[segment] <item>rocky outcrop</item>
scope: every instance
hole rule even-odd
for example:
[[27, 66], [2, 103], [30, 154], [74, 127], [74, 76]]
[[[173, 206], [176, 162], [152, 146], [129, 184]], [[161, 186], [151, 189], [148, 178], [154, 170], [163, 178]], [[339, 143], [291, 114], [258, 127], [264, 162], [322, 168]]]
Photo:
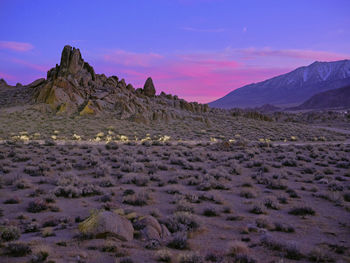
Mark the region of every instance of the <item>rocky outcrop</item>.
[[56, 110], [62, 114], [64, 108], [67, 113], [76, 113], [85, 102], [86, 105], [92, 90], [91, 82], [95, 80], [95, 74], [92, 67], [82, 59], [79, 49], [76, 49], [69, 46], [65, 46], [62, 52], [60, 65], [48, 71], [47, 76], [47, 80], [38, 88], [35, 97], [35, 101], [45, 103], [50, 105], [52, 109]]
[[0, 88], [4, 88], [9, 86], [8, 85], [7, 82], [3, 79], [1, 77], [0, 82]]
[[108, 211], [102, 211], [100, 212], [95, 212], [89, 217], [81, 223], [79, 225], [79, 231], [84, 234], [93, 236], [97, 238], [103, 238], [107, 236], [112, 236], [117, 238], [123, 241], [129, 241], [133, 240], [134, 229], [130, 221], [122, 216], [116, 213]]
[[143, 92], [146, 96], [150, 97], [154, 97], [156, 93], [156, 92], [153, 82], [152, 78], [149, 77], [146, 81], [143, 88]]
[[26, 86], [32, 95], [33, 103], [40, 103], [47, 104], [52, 112], [59, 114], [66, 114], [70, 115], [74, 114], [84, 116], [90, 115], [111, 114], [118, 118], [148, 124], [152, 121], [168, 121], [172, 119], [180, 119], [195, 114], [205, 114], [208, 110], [208, 106], [196, 103], [190, 103], [169, 94], [162, 93], [157, 97], [156, 90], [152, 78], [149, 77], [146, 81], [143, 88], [135, 89], [132, 85], [127, 83], [124, 79], [120, 79], [116, 76], [107, 77], [103, 74], [96, 74], [93, 68], [88, 63], [83, 60], [80, 50], [69, 46], [65, 46], [62, 52], [60, 64], [49, 70], [46, 79], [39, 79]]
[[46, 82], [45, 78], [42, 78], [38, 79], [27, 85], [28, 88], [34, 88], [44, 84]]
[[165, 225], [159, 223], [157, 219], [152, 216], [144, 216], [134, 223], [142, 230], [140, 230], [142, 238], [143, 239], [147, 241], [152, 240], [156, 240], [160, 242], [160, 241], [165, 240], [171, 236], [170, 232], [169, 231]]

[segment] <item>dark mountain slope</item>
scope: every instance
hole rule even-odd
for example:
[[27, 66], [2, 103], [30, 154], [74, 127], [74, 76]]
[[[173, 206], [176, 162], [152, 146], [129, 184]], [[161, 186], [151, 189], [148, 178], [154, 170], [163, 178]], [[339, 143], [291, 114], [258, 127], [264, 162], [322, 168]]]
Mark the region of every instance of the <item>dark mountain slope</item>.
[[350, 60], [342, 60], [333, 62], [316, 62], [308, 66], [298, 68], [292, 72], [269, 79], [259, 83], [251, 84], [235, 90], [231, 92], [224, 97], [210, 103], [208, 105], [212, 107], [223, 108], [246, 107], [258, 107], [267, 104], [272, 104], [281, 107], [297, 105], [303, 102], [308, 98], [317, 93], [320, 92], [350, 85]]
[[306, 101], [299, 106], [292, 109], [302, 110], [309, 109], [323, 109], [346, 108], [350, 108], [350, 85], [345, 87], [327, 91], [316, 94]]

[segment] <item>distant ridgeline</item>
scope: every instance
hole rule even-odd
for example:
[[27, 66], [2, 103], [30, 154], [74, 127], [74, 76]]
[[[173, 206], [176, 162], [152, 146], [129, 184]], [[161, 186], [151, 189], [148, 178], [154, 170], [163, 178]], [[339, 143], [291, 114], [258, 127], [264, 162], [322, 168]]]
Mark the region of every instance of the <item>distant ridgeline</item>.
[[253, 108], [262, 106], [268, 104], [284, 108], [296, 106], [304, 102], [312, 96], [320, 92], [344, 87], [350, 85], [350, 60], [343, 60], [332, 62], [315, 62], [308, 66], [298, 68], [288, 73], [257, 83], [250, 84], [235, 90], [223, 97], [208, 104], [210, 107], [221, 108]]
[[157, 95], [152, 79], [148, 78], [145, 83], [143, 88], [136, 89], [130, 84], [126, 84], [124, 79], [119, 80], [116, 76], [107, 77], [103, 74], [95, 74], [93, 67], [83, 60], [79, 49], [66, 45], [62, 52], [60, 64], [48, 71], [46, 79], [39, 79], [28, 85], [24, 86], [19, 84], [15, 87], [9, 86], [2, 78], [0, 81], [0, 90], [3, 100], [0, 99], [1, 107], [8, 107], [16, 105], [16, 103], [24, 103], [33, 104], [42, 110], [60, 114], [71, 115], [75, 114], [84, 115], [100, 115], [108, 112], [121, 119], [127, 119], [142, 122], [148, 122], [154, 120], [161, 120], [180, 119], [190, 115], [196, 115], [198, 119], [202, 120], [206, 119], [205, 115], [209, 110], [208, 105], [194, 102], [189, 103], [182, 99], [163, 92]]

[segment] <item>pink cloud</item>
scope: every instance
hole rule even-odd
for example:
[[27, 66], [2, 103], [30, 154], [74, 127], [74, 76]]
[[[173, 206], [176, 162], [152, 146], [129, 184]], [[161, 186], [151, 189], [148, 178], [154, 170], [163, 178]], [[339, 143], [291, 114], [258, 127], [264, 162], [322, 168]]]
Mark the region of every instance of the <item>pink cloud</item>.
[[263, 57], [269, 56], [274, 57], [284, 57], [300, 59], [307, 59], [323, 61], [332, 61], [336, 60], [349, 59], [350, 55], [336, 53], [332, 52], [324, 51], [309, 50], [289, 49], [275, 50], [268, 48], [259, 49], [253, 48], [247, 49], [241, 49], [240, 52], [248, 57], [248, 58]]
[[[151, 76], [156, 86], [158, 93], [162, 91], [173, 94], [191, 101], [208, 102], [216, 99], [241, 86], [257, 81], [261, 81], [280, 74], [287, 72], [293, 68], [283, 69], [271, 66], [270, 68], [248, 67], [242, 63], [230, 57], [226, 54], [204, 53], [172, 55], [163, 56], [159, 55], [155, 56], [148, 54], [139, 54], [131, 52], [121, 51], [118, 54], [118, 59], [106, 59], [107, 54], [103, 56], [103, 61], [104, 65], [97, 69], [101, 72], [107, 72], [113, 74], [120, 74], [119, 78], [124, 78], [136, 87], [142, 87], [147, 77]], [[143, 58], [142, 63], [139, 58]]]
[[13, 50], [13, 51], [22, 52], [26, 52], [31, 50], [35, 47], [32, 44], [23, 42], [5, 41], [0, 41], [0, 49]]
[[[268, 48], [258, 49], [250, 48], [252, 49], [237, 49], [233, 50], [227, 49], [221, 52], [209, 52], [181, 54], [174, 54], [162, 55], [150, 53], [140, 53], [118, 50], [109, 53], [102, 56], [103, 60], [98, 71], [117, 75], [121, 78], [125, 78], [127, 82], [131, 83], [136, 87], [142, 87], [147, 77], [151, 76], [155, 84], [158, 93], [162, 91], [176, 95], [187, 100], [200, 102], [204, 103], [212, 101], [225, 95], [233, 90], [252, 83], [262, 81], [288, 72], [315, 60], [326, 60], [326, 61], [343, 59], [347, 57], [346, 55], [323, 51], [285, 49], [287, 50], [273, 50]], [[268, 60], [264, 57], [271, 57]]]
[[117, 49], [104, 55], [104, 59], [105, 61], [115, 63], [120, 65], [129, 66], [140, 66], [145, 67], [149, 66], [156, 61], [162, 58], [162, 56], [158, 54], [152, 53], [138, 53], [130, 52], [123, 50]]
[[12, 61], [12, 62], [29, 68], [40, 72], [47, 72], [49, 68], [49, 66], [39, 65], [35, 64], [19, 59], [14, 58], [10, 60]]
[[16, 80], [16, 77], [10, 74], [4, 73], [5, 72], [0, 72], [0, 79], [2, 78], [6, 80], [4, 81], [8, 81], [8, 80], [12, 81]]

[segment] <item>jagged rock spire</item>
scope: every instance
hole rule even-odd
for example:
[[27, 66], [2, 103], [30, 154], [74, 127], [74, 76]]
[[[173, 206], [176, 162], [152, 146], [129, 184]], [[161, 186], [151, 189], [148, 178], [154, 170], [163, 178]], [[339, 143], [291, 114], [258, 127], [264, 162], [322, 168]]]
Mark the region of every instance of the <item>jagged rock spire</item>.
[[7, 87], [8, 85], [6, 81], [2, 78], [0, 80], [0, 87]]
[[51, 69], [48, 73], [48, 78], [66, 77], [69, 75], [74, 75], [72, 76], [81, 75], [81, 76], [85, 75], [85, 80], [87, 73], [92, 78], [90, 79], [95, 80], [95, 73], [93, 68], [87, 63], [83, 60], [79, 49], [66, 45], [63, 49], [61, 56], [60, 66], [56, 65], [56, 68]]
[[144, 95], [151, 97], [154, 97], [156, 93], [155, 87], [154, 86], [153, 81], [151, 77], [149, 77], [146, 81], [144, 85], [143, 90]]

